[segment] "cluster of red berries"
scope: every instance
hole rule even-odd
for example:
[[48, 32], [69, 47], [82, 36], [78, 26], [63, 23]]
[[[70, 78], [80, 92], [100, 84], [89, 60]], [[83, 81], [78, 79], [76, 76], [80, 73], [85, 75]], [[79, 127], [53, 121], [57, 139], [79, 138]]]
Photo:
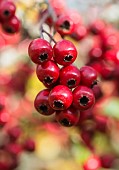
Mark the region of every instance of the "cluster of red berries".
[[19, 142], [19, 138], [20, 138], [22, 134], [22, 130], [19, 126], [15, 126], [10, 128], [6, 131], [2, 137], [3, 140], [2, 141], [0, 144], [0, 169], [3, 170], [12, 170], [16, 169], [19, 165], [19, 157], [21, 153], [25, 151], [28, 152], [34, 152], [35, 148], [35, 144], [33, 140], [31, 138], [27, 138], [25, 139], [21, 142]]
[[20, 28], [20, 22], [16, 15], [15, 16], [16, 8], [15, 4], [11, 1], [7, 0], [8, 1], [4, 0], [1, 0], [0, 3], [0, 22], [3, 29], [6, 33], [10, 33], [10, 34], [18, 32]]
[[89, 66], [84, 66], [79, 69], [72, 64], [75, 60], [77, 56], [77, 52], [76, 48], [73, 43], [65, 39], [57, 42], [53, 47], [46, 40], [39, 38], [32, 40], [29, 46], [28, 51], [30, 57], [33, 62], [37, 64], [36, 73], [38, 78], [44, 85], [48, 89], [45, 89], [39, 92], [35, 99], [34, 104], [37, 111], [44, 115], [50, 115], [54, 113], [57, 121], [64, 126], [71, 126], [76, 125], [79, 119], [80, 111], [86, 110], [90, 108], [94, 105], [95, 101], [95, 96], [92, 89], [97, 82], [97, 73], [94, 69]]

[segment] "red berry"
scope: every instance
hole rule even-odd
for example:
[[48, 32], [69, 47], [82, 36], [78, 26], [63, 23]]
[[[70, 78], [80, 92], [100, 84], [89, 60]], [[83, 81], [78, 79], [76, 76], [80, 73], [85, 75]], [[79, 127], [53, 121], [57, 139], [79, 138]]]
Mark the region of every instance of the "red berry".
[[23, 146], [24, 150], [31, 152], [33, 152], [35, 149], [35, 144], [34, 140], [30, 139], [28, 139], [24, 142]]
[[102, 59], [103, 55], [102, 57], [103, 52], [101, 47], [100, 46], [96, 46], [92, 48], [91, 49], [88, 54], [88, 55], [91, 61], [92, 60]]
[[0, 112], [0, 126], [3, 126], [9, 121], [10, 117], [9, 113], [4, 109]]
[[7, 96], [5, 94], [1, 93], [0, 94], [0, 111], [5, 108], [5, 106], [7, 102]]
[[73, 106], [80, 110], [86, 110], [90, 108], [94, 105], [95, 101], [95, 97], [92, 90], [89, 88], [85, 86], [79, 86], [75, 88], [73, 92]]
[[43, 39], [39, 38], [38, 38], [36, 39], [35, 39], [29, 44], [28, 51], [30, 57], [33, 62], [37, 64], [41, 64], [51, 59], [53, 55], [53, 51], [51, 46], [49, 42]]
[[78, 41], [82, 40], [85, 36], [86, 37], [87, 34], [87, 30], [85, 26], [83, 25], [77, 24], [79, 25], [76, 25], [72, 34], [71, 33], [72, 38], [76, 39]]
[[59, 76], [59, 67], [55, 64], [56, 63], [52, 61], [48, 61], [42, 64], [43, 65], [38, 65], [36, 69], [36, 73], [39, 80], [47, 87], [51, 86], [52, 85], [58, 80]]
[[84, 167], [83, 165], [84, 170], [99, 170], [101, 167], [100, 159], [98, 157], [94, 156], [93, 156], [91, 157], [90, 157], [84, 165]]
[[60, 16], [57, 20], [56, 23], [56, 29], [58, 33], [62, 35], [62, 36], [71, 34], [73, 32], [74, 26], [73, 22], [68, 15], [63, 15], [65, 14], [61, 15]]
[[80, 81], [80, 72], [78, 68], [72, 65], [68, 65], [70, 66], [63, 67], [60, 71], [60, 84], [67, 86], [70, 88], [74, 88], [79, 85]]
[[16, 140], [20, 137], [21, 133], [21, 128], [17, 126], [13, 127], [9, 129], [8, 130], [7, 132], [11, 141], [15, 141]]
[[54, 110], [50, 107], [49, 103], [48, 98], [50, 91], [49, 89], [45, 89], [41, 91], [37, 94], [37, 95], [35, 99], [34, 104], [35, 107], [38, 112], [44, 115], [50, 115], [54, 113]]
[[96, 83], [97, 85], [97, 71], [91, 67], [89, 66], [84, 66], [80, 68], [81, 80], [81, 84], [88, 87], [93, 87]]
[[5, 32], [10, 34], [17, 33], [20, 29], [20, 23], [19, 19], [15, 16], [11, 17], [13, 18], [9, 18], [11, 19], [2, 23], [2, 27]]
[[79, 111], [75, 109], [72, 107], [71, 107], [67, 109], [62, 111], [56, 111], [56, 118], [57, 122], [58, 122], [62, 125], [68, 127], [70, 127], [76, 125], [79, 119], [79, 115], [80, 115]]
[[2, 1], [0, 4], [0, 19], [3, 21], [7, 20], [14, 16], [15, 14], [16, 8], [13, 2], [9, 1]]
[[109, 154], [105, 154], [100, 157], [102, 167], [105, 168], [109, 168], [109, 170], [112, 166], [113, 168], [113, 163], [116, 157], [116, 156], [111, 153], [107, 153]]
[[89, 27], [89, 31], [92, 33], [98, 35], [96, 34], [101, 34], [103, 31], [105, 27], [105, 23], [101, 20], [97, 20], [93, 22]]
[[13, 155], [17, 155], [21, 153], [22, 149], [20, 145], [21, 144], [15, 143], [11, 143], [7, 144], [7, 146], [5, 148], [6, 151]]
[[52, 108], [56, 110], [64, 110], [68, 108], [71, 104], [73, 99], [73, 96], [71, 90], [66, 86], [62, 85], [58, 85], [54, 87], [51, 91], [49, 95], [49, 103]]
[[65, 66], [72, 64], [75, 60], [77, 56], [77, 51], [75, 47], [72, 42], [71, 42], [67, 40], [62, 40], [58, 42], [54, 45], [53, 49], [54, 51], [54, 60], [59, 64]]

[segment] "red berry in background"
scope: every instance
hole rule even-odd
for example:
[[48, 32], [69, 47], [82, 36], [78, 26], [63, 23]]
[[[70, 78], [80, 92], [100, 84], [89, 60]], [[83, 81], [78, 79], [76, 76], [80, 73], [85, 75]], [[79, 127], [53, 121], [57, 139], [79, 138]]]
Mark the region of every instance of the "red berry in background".
[[5, 21], [11, 18], [15, 15], [16, 7], [13, 2], [9, 1], [5, 1], [3, 0], [0, 4], [0, 19], [1, 21]]
[[21, 153], [22, 149], [21, 145], [17, 143], [11, 143], [7, 144], [7, 146], [5, 148], [6, 151], [13, 155], [13, 156], [18, 155]]
[[102, 59], [103, 58], [102, 54], [103, 54], [102, 48], [100, 46], [96, 46], [92, 48], [91, 48], [88, 54], [88, 55], [90, 59], [91, 60], [95, 60]]
[[9, 166], [7, 162], [4, 162], [0, 161], [0, 169], [3, 170], [9, 170]]
[[72, 64], [75, 60], [77, 56], [77, 52], [76, 48], [73, 43], [67, 40], [62, 40], [58, 42], [54, 45], [53, 49], [54, 53], [54, 60], [59, 64], [65, 66]]
[[103, 93], [101, 89], [101, 86], [97, 85], [95, 85], [92, 89], [93, 92], [95, 96], [95, 99], [100, 99], [103, 95]]
[[0, 111], [0, 127], [4, 126], [9, 120], [10, 118], [10, 116], [7, 110], [3, 109], [4, 110]]
[[104, 168], [109, 168], [110, 169], [111, 168], [116, 157], [114, 157], [116, 156], [112, 154], [114, 153], [109, 153], [102, 155], [100, 158], [101, 162], [101, 166]]
[[85, 86], [79, 86], [75, 88], [73, 92], [73, 106], [78, 109], [82, 111], [82, 110], [86, 110], [90, 108], [94, 105], [95, 101], [95, 97], [92, 90], [89, 88]]
[[89, 158], [86, 162], [83, 167], [84, 170], [99, 170], [101, 167], [101, 163], [99, 158], [95, 156], [93, 156]]
[[85, 86], [90, 87], [92, 88], [96, 83], [97, 85], [97, 71], [91, 67], [89, 66], [84, 66], [80, 68], [81, 82], [81, 84]]
[[100, 34], [102, 33], [105, 28], [106, 25], [105, 25], [104, 21], [100, 20], [98, 20], [94, 21], [90, 26], [89, 24], [89, 31], [95, 35]]
[[9, 20], [2, 23], [2, 27], [5, 32], [9, 34], [11, 34], [19, 32], [20, 28], [20, 24], [21, 26], [20, 21], [16, 16], [13, 16], [13, 17], [9, 19]]
[[54, 111], [49, 104], [48, 98], [50, 91], [49, 89], [45, 89], [41, 91], [37, 94], [37, 95], [34, 101], [34, 105], [36, 110], [41, 114], [46, 115], [50, 115], [54, 113]]
[[17, 126], [11, 128], [9, 128], [7, 132], [8, 135], [11, 141], [16, 141], [20, 136], [22, 132], [21, 128]]
[[49, 95], [49, 103], [51, 107], [55, 110], [64, 110], [68, 108], [72, 104], [73, 96], [71, 91], [67, 86], [63, 85], [58, 85], [54, 87], [51, 91]]
[[70, 88], [74, 88], [79, 85], [80, 81], [80, 73], [79, 69], [75, 66], [74, 65], [70, 65], [65, 67], [64, 67], [60, 70], [60, 74], [59, 78], [60, 84], [67, 86]]
[[50, 87], [52, 85], [58, 80], [59, 76], [59, 68], [55, 63], [54, 61], [48, 61], [42, 64], [43, 65], [38, 65], [36, 69], [36, 73], [38, 78], [46, 87]]
[[71, 106], [71, 107], [65, 110], [61, 111], [56, 111], [56, 116], [55, 114], [57, 122], [66, 127], [70, 127], [76, 125], [79, 119], [79, 115], [80, 115], [79, 111], [74, 108]]
[[49, 42], [43, 39], [39, 38], [38, 38], [36, 39], [35, 39], [29, 44], [28, 51], [30, 57], [33, 62], [37, 64], [41, 64], [51, 59], [53, 55], [53, 51], [51, 46]]
[[30, 139], [28, 139], [24, 142], [23, 147], [23, 149], [26, 151], [32, 152], [35, 151], [35, 144], [34, 140]]
[[74, 26], [73, 22], [68, 15], [62, 15], [64, 14], [60, 15], [55, 24], [56, 31], [62, 36], [71, 34], [73, 32]]
[[80, 24], [75, 26], [74, 25], [74, 30], [72, 34], [71, 33], [71, 37], [78, 41], [79, 41], [86, 37], [87, 33], [87, 30], [85, 26]]
[[0, 93], [0, 111], [5, 108], [5, 106], [7, 102], [7, 95], [3, 94], [5, 93]]

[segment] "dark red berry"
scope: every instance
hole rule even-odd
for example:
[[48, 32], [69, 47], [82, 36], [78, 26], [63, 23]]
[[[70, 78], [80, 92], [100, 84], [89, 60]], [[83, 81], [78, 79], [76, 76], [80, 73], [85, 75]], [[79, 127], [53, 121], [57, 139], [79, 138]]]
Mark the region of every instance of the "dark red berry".
[[72, 64], [75, 60], [77, 56], [77, 52], [76, 48], [73, 44], [73, 43], [67, 40], [62, 40], [58, 42], [54, 45], [53, 49], [54, 51], [54, 60], [59, 64], [65, 66]]
[[30, 57], [33, 62], [37, 64], [41, 64], [51, 59], [53, 55], [53, 51], [51, 46], [49, 42], [43, 39], [39, 38], [35, 39], [30, 43], [30, 44], [28, 48], [28, 52]]
[[4, 23], [4, 21], [9, 19], [15, 15], [16, 7], [13, 2], [9, 1], [5, 1], [3, 0], [0, 4], [0, 18]]
[[89, 88], [85, 86], [79, 86], [75, 88], [73, 92], [73, 106], [80, 110], [86, 110], [90, 108], [94, 105], [95, 101], [95, 97], [92, 90]]
[[64, 67], [60, 70], [60, 84], [68, 86], [70, 88], [74, 88], [79, 85], [80, 81], [80, 73], [79, 69], [75, 66], [71, 65]]
[[90, 87], [92, 88], [96, 83], [97, 85], [97, 71], [91, 67], [89, 66], [84, 66], [80, 68], [81, 80], [81, 84], [85, 86]]
[[11, 34], [19, 32], [20, 28], [20, 23], [19, 19], [15, 16], [11, 17], [13, 18], [9, 18], [11, 19], [2, 23], [2, 27], [5, 32]]
[[21, 153], [22, 149], [21, 145], [17, 143], [11, 143], [7, 144], [7, 146], [5, 148], [6, 151], [13, 155], [17, 155]]
[[56, 111], [56, 116], [55, 114], [57, 122], [66, 127], [70, 127], [76, 125], [79, 119], [80, 112], [72, 107], [71, 107], [67, 109], [62, 111]]
[[16, 126], [14, 127], [13, 127], [9, 129], [8, 130], [7, 132], [11, 141], [13, 141], [17, 140], [20, 136], [22, 131], [20, 127]]
[[34, 105], [37, 111], [43, 115], [50, 115], [54, 113], [54, 110], [50, 107], [49, 103], [48, 98], [50, 91], [49, 89], [45, 89], [41, 91], [37, 94], [37, 95], [34, 102]]
[[84, 170], [99, 170], [101, 167], [101, 163], [99, 158], [95, 156], [91, 156], [93, 157], [90, 157], [84, 165], [84, 167], [83, 165]]
[[33, 152], [35, 149], [35, 144], [34, 140], [30, 139], [28, 139], [24, 142], [23, 146], [24, 150], [31, 152]]
[[63, 15], [59, 15], [61, 16], [57, 19], [56, 24], [56, 29], [59, 34], [63, 36], [66, 35], [71, 34], [73, 31], [74, 27], [74, 23], [73, 22], [68, 15], [67, 15], [61, 14]]
[[66, 86], [62, 85], [58, 85], [54, 87], [51, 91], [49, 95], [49, 103], [52, 108], [56, 110], [64, 110], [68, 108], [71, 104], [73, 99], [73, 96], [71, 90]]
[[42, 64], [43, 65], [38, 65], [36, 69], [36, 73], [39, 80], [47, 87], [51, 86], [52, 85], [58, 80], [59, 76], [59, 67], [55, 64], [56, 63], [52, 61], [48, 61]]
[[116, 157], [114, 157], [116, 156], [112, 154], [114, 153], [107, 153], [109, 154], [105, 154], [100, 157], [102, 167], [105, 168], [109, 168], [110, 169], [113, 165], [113, 163]]

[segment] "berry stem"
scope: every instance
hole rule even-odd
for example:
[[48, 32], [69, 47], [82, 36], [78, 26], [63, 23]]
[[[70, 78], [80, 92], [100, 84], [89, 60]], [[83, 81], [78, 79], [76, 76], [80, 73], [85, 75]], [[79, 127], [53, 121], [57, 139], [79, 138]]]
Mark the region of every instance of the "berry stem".
[[44, 33], [48, 35], [51, 40], [55, 43], [56, 43], [56, 42], [51, 34], [47, 32], [47, 31], [43, 29], [43, 26], [42, 29], [42, 33]]

